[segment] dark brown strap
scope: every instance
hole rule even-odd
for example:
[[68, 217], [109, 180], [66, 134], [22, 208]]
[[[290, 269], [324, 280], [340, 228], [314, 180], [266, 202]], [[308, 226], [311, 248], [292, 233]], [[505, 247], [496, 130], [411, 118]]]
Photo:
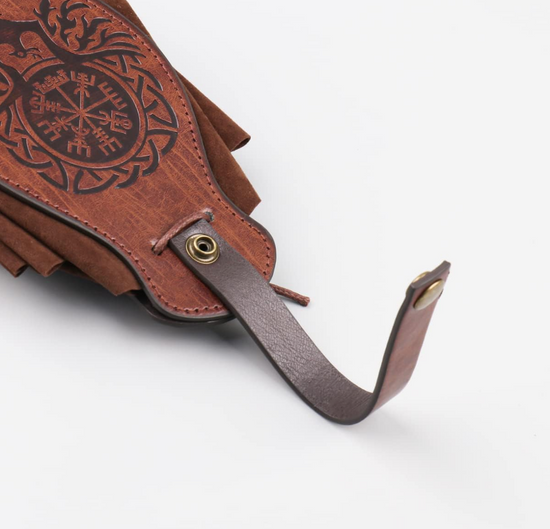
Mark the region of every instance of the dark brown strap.
[[[417, 302], [437, 280], [445, 281], [449, 272], [450, 264], [445, 263], [416, 281], [409, 287], [390, 336], [375, 389], [373, 393], [365, 391], [344, 377], [327, 359], [314, 344], [264, 278], [205, 221], [200, 221], [172, 239], [169, 246], [199, 278], [215, 293], [239, 320], [283, 377], [303, 400], [324, 417], [341, 424], [353, 424], [362, 420], [401, 391], [412, 375], [437, 300], [420, 310]], [[219, 245], [220, 255], [216, 262], [209, 264], [201, 264], [190, 257], [186, 249], [186, 243], [189, 237], [197, 234], [205, 234], [213, 238]]]

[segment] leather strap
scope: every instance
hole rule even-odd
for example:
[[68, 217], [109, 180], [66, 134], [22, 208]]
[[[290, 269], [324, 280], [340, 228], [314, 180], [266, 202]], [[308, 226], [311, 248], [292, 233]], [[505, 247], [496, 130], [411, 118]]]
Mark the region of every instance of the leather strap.
[[[402, 390], [410, 378], [415, 367], [426, 332], [437, 301], [422, 310], [415, 310], [414, 304], [427, 288], [438, 279], [446, 280], [451, 265], [445, 262], [436, 269], [410, 285], [396, 319], [383, 359], [376, 387], [372, 393], [362, 389], [342, 375], [319, 350], [256, 269], [221, 237], [208, 222], [201, 220], [171, 240], [170, 247], [187, 266], [214, 292], [240, 321], [281, 375], [304, 401], [325, 418], [343, 424], [353, 424], [365, 419], [372, 411], [380, 407]], [[194, 234], [205, 234], [215, 239], [219, 246], [220, 255], [217, 261], [211, 264], [201, 264], [192, 259], [186, 251], [186, 240]]]

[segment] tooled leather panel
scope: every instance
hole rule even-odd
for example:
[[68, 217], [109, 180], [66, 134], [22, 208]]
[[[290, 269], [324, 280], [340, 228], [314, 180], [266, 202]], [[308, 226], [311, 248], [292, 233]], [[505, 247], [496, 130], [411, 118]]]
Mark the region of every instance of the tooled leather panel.
[[208, 207], [213, 212], [217, 231], [267, 279], [271, 277], [275, 261], [274, 245], [267, 231], [237, 210], [221, 192], [210, 170], [187, 95], [172, 68], [151, 41], [125, 19], [101, 2], [88, 0], [23, 0], [15, 4], [3, 3], [0, 13], [0, 186], [94, 235], [110, 246], [130, 264], [154, 303], [163, 311], [177, 318], [210, 319], [227, 316], [227, 311], [211, 291], [200, 281], [168, 250], [156, 256], [151, 249], [155, 242], [180, 219]]

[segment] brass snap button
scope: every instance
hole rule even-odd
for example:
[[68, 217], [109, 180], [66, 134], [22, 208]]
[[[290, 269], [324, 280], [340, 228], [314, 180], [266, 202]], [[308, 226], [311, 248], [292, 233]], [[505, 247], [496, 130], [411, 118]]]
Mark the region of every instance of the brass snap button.
[[211, 237], [204, 234], [197, 234], [188, 238], [186, 242], [186, 250], [189, 256], [195, 261], [201, 264], [211, 264], [217, 261], [219, 257], [219, 244]]
[[414, 283], [420, 280], [424, 277], [430, 272], [426, 271], [418, 275], [412, 282], [413, 283]]
[[413, 307], [417, 310], [423, 310], [429, 306], [439, 298], [442, 293], [444, 289], [445, 281], [441, 279], [439, 279], [426, 288], [424, 291], [416, 301]]

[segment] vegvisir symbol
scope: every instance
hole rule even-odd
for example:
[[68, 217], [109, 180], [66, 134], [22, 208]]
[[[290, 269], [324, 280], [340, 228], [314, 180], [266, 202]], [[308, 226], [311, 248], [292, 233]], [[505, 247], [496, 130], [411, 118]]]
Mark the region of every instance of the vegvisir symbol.
[[[0, 42], [6, 46], [0, 53], [0, 147], [6, 149], [12, 158], [40, 179], [60, 190], [77, 195], [89, 195], [112, 189], [125, 189], [154, 174], [177, 143], [179, 129], [178, 118], [163, 87], [172, 85], [160, 71], [150, 72], [147, 65], [151, 50], [113, 18], [105, 18], [103, 7], [75, 0], [28, 0], [37, 4], [27, 20], [13, 20], [0, 12]], [[9, 54], [9, 64], [1, 60]]]
[[50, 65], [37, 70], [27, 81], [28, 89], [17, 102], [14, 118], [20, 120], [20, 126], [12, 126], [7, 139], [15, 148], [10, 150], [11, 155], [22, 164], [36, 169], [38, 176], [58, 188], [78, 194], [88, 194], [100, 192], [112, 187], [123, 189], [132, 185], [141, 177], [151, 176], [176, 143], [178, 122], [176, 115], [164, 96], [160, 85], [151, 86], [139, 66], [126, 66], [127, 74], [132, 70], [133, 78], [129, 75], [121, 75], [110, 67], [110, 61], [105, 63], [65, 64]]
[[[134, 126], [128, 113], [122, 112], [128, 105], [123, 96], [106, 80], [97, 85], [97, 78], [95, 74], [72, 70], [68, 72], [60, 69], [55, 76], [47, 76], [43, 82], [35, 82], [31, 105], [33, 114], [48, 116], [50, 118], [37, 122], [37, 126], [52, 144], [64, 136], [66, 153], [81, 158], [90, 159], [98, 153], [93, 151], [99, 149], [105, 157], [117, 153], [124, 147], [117, 136], [126, 135]], [[93, 144], [87, 140], [91, 132], [96, 141]], [[50, 94], [55, 94], [58, 100], [52, 100]], [[69, 132], [73, 133], [70, 139], [65, 133]]]

